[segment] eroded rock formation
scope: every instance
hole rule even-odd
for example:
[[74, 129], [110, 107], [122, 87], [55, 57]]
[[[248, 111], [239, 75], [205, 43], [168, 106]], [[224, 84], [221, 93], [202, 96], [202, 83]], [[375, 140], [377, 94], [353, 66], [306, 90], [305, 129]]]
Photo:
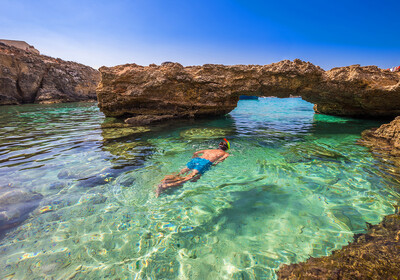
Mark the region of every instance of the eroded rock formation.
[[344, 247], [340, 250], [334, 251], [331, 256], [319, 258], [311, 258], [304, 263], [287, 265], [281, 266], [278, 272], [278, 279], [316, 279], [314, 280], [332, 279], [397, 279], [400, 274], [400, 235], [400, 216], [397, 214], [385, 216], [384, 221], [379, 224], [371, 227], [366, 234], [362, 234], [355, 236], [354, 241], [349, 245]]
[[387, 124], [384, 124], [378, 128], [367, 130], [362, 133], [362, 140], [359, 142], [362, 144], [370, 147], [374, 150], [382, 153], [396, 157], [399, 157], [399, 164], [400, 162], [400, 116], [397, 117], [391, 122]]
[[300, 96], [305, 100], [315, 104], [315, 110], [322, 113], [346, 116], [395, 116], [400, 115], [400, 74], [380, 69], [375, 66], [361, 67], [357, 65], [333, 69], [328, 72], [310, 63], [298, 60], [290, 61], [287, 60], [263, 66], [257, 65], [236, 65], [232, 66], [216, 65], [209, 65], [184, 67], [177, 63], [165, 63], [159, 66], [153, 64], [145, 67], [134, 64], [129, 64], [112, 67], [103, 67], [99, 69], [102, 76], [97, 92], [100, 109], [108, 116], [121, 117], [135, 117], [134, 123], [143, 116], [155, 116], [160, 119], [217, 115], [224, 115], [236, 107], [240, 95], [288, 97], [292, 95]]
[[316, 104], [316, 111], [321, 113], [334, 115], [364, 117], [394, 117], [400, 115], [400, 73], [395, 73], [385, 70], [380, 69], [375, 66], [369, 66], [361, 67], [357, 65], [347, 67], [335, 68], [325, 72], [324, 79], [317, 93], [309, 96], [307, 94], [301, 97], [310, 102]]
[[29, 52], [10, 46], [0, 43], [0, 105], [5, 105], [31, 103], [54, 103], [84, 101], [93, 101], [97, 100], [95, 89], [100, 79], [100, 75], [98, 71], [90, 67], [73, 62], [69, 62]]

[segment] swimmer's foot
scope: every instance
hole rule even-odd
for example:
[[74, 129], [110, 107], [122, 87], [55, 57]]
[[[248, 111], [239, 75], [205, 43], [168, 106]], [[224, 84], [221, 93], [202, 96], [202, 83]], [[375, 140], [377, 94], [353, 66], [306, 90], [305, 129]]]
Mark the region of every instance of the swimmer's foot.
[[164, 191], [169, 188], [179, 186], [181, 185], [188, 180], [178, 175], [168, 175], [164, 177], [164, 178], [158, 186], [157, 185], [156, 192], [156, 197], [157, 197]]
[[159, 195], [163, 192], [165, 188], [163, 187], [164, 183], [162, 181], [157, 187], [155, 192], [155, 196], [158, 197], [159, 197]]
[[171, 185], [177, 179], [172, 175], [168, 176], [166, 176], [157, 187], [156, 190], [156, 197], [160, 197], [158, 196]]

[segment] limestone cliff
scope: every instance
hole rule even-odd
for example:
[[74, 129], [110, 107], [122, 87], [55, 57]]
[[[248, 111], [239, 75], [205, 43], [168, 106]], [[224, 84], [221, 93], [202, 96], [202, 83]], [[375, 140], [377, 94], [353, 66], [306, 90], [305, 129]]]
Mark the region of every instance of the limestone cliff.
[[192, 66], [184, 67], [178, 63], [165, 63], [159, 66], [153, 64], [145, 67], [134, 64], [129, 64], [112, 67], [103, 67], [99, 69], [102, 76], [97, 92], [100, 109], [108, 116], [122, 117], [133, 116], [137, 120], [144, 116], [147, 122], [152, 115], [156, 120], [180, 117], [194, 117], [226, 114], [236, 107], [240, 95], [288, 97], [292, 95], [300, 96], [305, 100], [315, 104], [315, 111], [334, 115], [367, 117], [374, 116], [395, 116], [400, 115], [400, 74], [382, 70], [375, 66], [361, 67], [357, 65], [333, 69], [328, 72], [310, 63], [298, 60], [290, 61], [286, 60], [268, 65], [239, 65], [229, 66], [208, 64], [201, 66]]
[[99, 72], [96, 70], [78, 63], [65, 61], [29, 52], [10, 46], [0, 43], [0, 105], [5, 105], [31, 103], [55, 103], [81, 101], [94, 101], [97, 99], [95, 90], [100, 78]]

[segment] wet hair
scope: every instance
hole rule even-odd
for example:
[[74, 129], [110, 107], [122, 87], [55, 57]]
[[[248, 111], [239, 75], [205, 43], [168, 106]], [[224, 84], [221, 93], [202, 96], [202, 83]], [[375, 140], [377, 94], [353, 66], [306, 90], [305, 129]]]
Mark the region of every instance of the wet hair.
[[223, 150], [224, 151], [228, 150], [228, 147], [226, 142], [223, 141], [219, 143], [219, 149]]

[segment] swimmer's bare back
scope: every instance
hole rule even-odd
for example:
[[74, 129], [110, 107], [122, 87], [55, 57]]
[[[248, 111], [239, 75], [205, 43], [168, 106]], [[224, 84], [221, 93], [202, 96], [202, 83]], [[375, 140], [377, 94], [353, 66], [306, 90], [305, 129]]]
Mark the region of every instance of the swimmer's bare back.
[[207, 150], [204, 150], [198, 151], [193, 154], [193, 157], [199, 156], [198, 157], [206, 159], [216, 164], [226, 159], [229, 155], [228, 153], [220, 149], [211, 149]]

